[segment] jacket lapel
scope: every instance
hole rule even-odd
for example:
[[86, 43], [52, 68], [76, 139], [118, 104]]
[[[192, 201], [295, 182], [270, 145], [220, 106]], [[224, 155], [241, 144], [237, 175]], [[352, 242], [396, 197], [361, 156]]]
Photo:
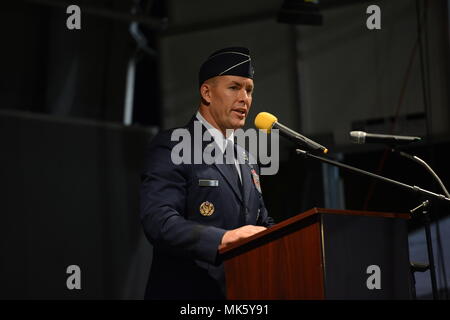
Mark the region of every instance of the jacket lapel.
[[247, 164], [240, 164], [242, 179], [243, 188], [245, 203], [244, 203], [246, 206], [249, 202], [250, 195], [252, 186], [252, 180], [250, 170]]
[[[226, 164], [224, 155], [222, 153], [223, 164], [217, 163], [213, 164], [218, 170], [230, 186], [233, 191], [241, 202], [244, 202], [243, 197], [239, 187], [238, 182], [235, 178], [235, 174], [230, 166]], [[201, 129], [201, 133], [202, 149], [201, 147], [202, 156], [206, 147], [208, 147], [211, 143], [216, 144], [213, 138], [209, 141], [203, 141], [203, 136], [207, 128], [203, 125], [201, 125], [202, 131]], [[195, 115], [186, 126], [191, 133], [191, 135], [195, 140], [194, 131], [194, 121], [198, 121]], [[200, 150], [196, 150], [193, 148], [194, 152], [200, 152]], [[242, 173], [242, 167], [241, 170]]]
[[249, 202], [249, 200], [252, 188], [253, 181], [252, 180], [250, 169], [250, 165], [248, 162], [248, 158], [244, 148], [243, 149], [240, 145], [236, 145], [237, 151], [237, 157], [240, 164], [241, 175], [242, 179], [244, 203], [246, 207]]
[[238, 181], [235, 178], [235, 174], [230, 166], [231, 165], [223, 164], [214, 164], [233, 190], [234, 192], [241, 202], [243, 202], [243, 199], [242, 194], [238, 185]]

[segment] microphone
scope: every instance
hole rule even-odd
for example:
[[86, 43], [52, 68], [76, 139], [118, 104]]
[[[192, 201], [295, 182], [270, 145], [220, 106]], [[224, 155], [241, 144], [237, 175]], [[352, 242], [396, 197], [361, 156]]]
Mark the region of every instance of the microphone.
[[269, 113], [265, 112], [261, 112], [256, 116], [255, 121], [255, 126], [259, 129], [267, 130], [269, 134], [271, 129], [278, 129], [281, 135], [295, 142], [300, 144], [305, 145], [314, 150], [319, 150], [324, 153], [328, 153], [328, 149], [321, 145], [313, 141], [294, 131], [278, 122], [277, 123], [278, 119], [273, 115]]
[[383, 134], [374, 134], [368, 133], [361, 131], [350, 131], [350, 139], [352, 143], [362, 144], [369, 143], [381, 143], [389, 145], [397, 145], [406, 144], [422, 140], [420, 137], [408, 136], [387, 135]]

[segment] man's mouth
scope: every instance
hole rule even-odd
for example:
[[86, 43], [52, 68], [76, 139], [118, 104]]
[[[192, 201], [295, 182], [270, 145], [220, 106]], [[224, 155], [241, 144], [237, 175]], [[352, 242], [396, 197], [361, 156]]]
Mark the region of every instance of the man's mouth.
[[247, 114], [247, 110], [242, 108], [242, 109], [240, 108], [238, 109], [233, 109], [232, 111], [236, 113], [241, 119], [245, 118], [246, 114]]

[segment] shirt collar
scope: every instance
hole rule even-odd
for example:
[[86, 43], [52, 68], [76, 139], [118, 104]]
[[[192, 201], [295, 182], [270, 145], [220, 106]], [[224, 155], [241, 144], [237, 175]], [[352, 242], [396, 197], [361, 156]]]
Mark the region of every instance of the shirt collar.
[[214, 139], [214, 140], [219, 147], [223, 154], [228, 142], [234, 143], [234, 133], [232, 132], [230, 136], [226, 138], [224, 136], [220, 130], [214, 127], [201, 115], [199, 111], [197, 111], [196, 116], [197, 119], [203, 124]]

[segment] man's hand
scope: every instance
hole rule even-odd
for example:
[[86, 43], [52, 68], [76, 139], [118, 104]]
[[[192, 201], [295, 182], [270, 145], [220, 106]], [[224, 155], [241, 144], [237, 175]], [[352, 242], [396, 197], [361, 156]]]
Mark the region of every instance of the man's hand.
[[220, 249], [229, 245], [242, 239], [247, 238], [255, 234], [267, 229], [266, 227], [251, 225], [246, 225], [239, 228], [227, 231], [223, 236], [222, 239], [221, 244], [220, 244], [218, 249], [221, 250]]

